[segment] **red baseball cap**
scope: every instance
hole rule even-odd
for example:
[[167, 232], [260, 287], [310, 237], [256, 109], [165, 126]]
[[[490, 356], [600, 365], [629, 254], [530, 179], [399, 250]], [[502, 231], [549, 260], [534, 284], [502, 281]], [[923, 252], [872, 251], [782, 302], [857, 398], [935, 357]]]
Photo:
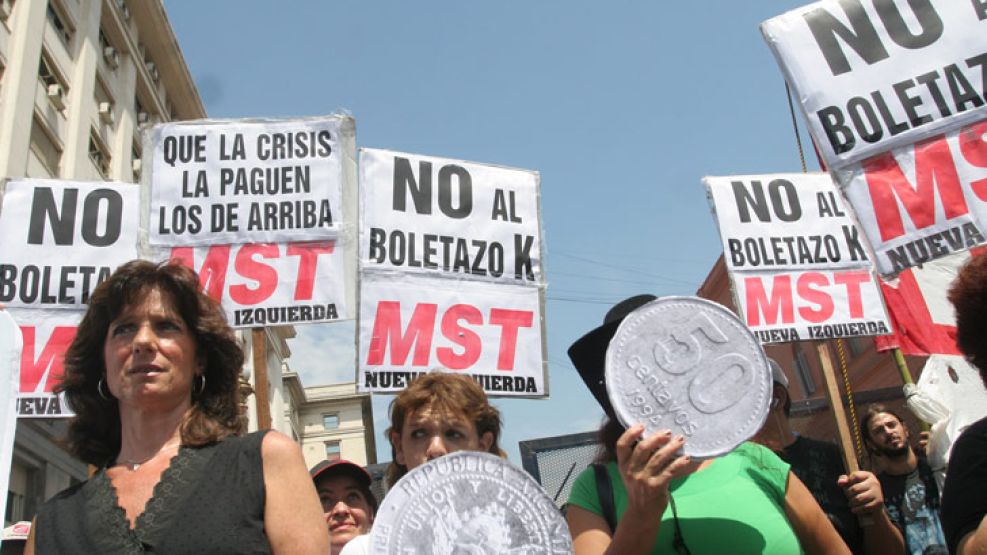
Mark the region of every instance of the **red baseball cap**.
[[368, 471], [362, 466], [347, 460], [340, 459], [332, 461], [324, 460], [315, 465], [310, 471], [311, 478], [316, 482], [319, 478], [338, 474], [345, 474], [350, 476], [365, 487], [369, 488], [372, 482], [372, 478]]

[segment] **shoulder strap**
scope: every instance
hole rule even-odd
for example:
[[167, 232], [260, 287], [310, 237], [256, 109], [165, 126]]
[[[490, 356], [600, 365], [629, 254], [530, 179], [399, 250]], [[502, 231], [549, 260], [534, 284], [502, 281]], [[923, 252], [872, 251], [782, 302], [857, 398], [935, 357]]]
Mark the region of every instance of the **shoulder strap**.
[[616, 515], [613, 490], [605, 465], [597, 463], [592, 464], [594, 471], [598, 495], [604, 518], [613, 534], [616, 528]]

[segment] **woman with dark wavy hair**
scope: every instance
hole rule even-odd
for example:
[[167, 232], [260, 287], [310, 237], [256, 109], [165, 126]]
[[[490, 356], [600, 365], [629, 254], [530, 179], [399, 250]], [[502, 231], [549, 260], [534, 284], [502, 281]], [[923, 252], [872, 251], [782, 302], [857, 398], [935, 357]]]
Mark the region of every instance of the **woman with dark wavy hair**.
[[70, 422], [67, 443], [73, 454], [98, 469], [89, 480], [63, 491], [44, 504], [39, 511], [27, 552], [45, 553], [319, 553], [328, 551], [328, 536], [316, 494], [297, 444], [280, 433], [263, 431], [243, 436], [244, 424], [238, 414], [238, 377], [245, 357], [218, 303], [202, 292], [195, 272], [179, 264], [132, 261], [122, 266], [95, 290], [76, 336], [65, 357], [65, 374], [56, 391], [63, 393], [76, 415]]
[[[950, 553], [964, 555], [987, 553], [987, 418], [982, 418], [965, 429], [951, 447], [941, 504], [941, 522]], [[972, 366], [977, 369], [983, 382], [987, 387], [987, 253], [982, 252], [971, 258], [961, 270], [949, 291], [948, 297], [955, 309], [956, 323], [956, 344]]]

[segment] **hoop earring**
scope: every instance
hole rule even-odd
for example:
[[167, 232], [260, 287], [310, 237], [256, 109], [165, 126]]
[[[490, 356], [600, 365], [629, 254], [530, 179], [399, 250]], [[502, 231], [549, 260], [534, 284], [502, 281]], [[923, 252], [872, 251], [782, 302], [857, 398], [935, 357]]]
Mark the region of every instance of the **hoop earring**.
[[102, 377], [98, 380], [97, 389], [98, 394], [103, 400], [108, 401], [112, 401], [112, 396], [107, 393], [103, 393], [104, 385], [104, 381]]
[[201, 380], [200, 384], [202, 384], [198, 387], [198, 391], [193, 392], [196, 397], [200, 396], [204, 393], [206, 386], [206, 378], [204, 373], [198, 376]]

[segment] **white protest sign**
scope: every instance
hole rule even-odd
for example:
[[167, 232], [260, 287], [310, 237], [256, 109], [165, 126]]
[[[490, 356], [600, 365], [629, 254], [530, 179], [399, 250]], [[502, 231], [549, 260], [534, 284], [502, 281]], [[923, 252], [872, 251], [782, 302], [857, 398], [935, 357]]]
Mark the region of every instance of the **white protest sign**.
[[796, 269], [870, 268], [870, 264], [856, 228], [829, 174], [815, 173], [811, 174], [783, 174], [719, 177], [707, 177], [703, 180], [716, 215], [728, 268], [735, 271], [758, 271]]
[[348, 262], [343, 245], [339, 240], [279, 244], [216, 245], [208, 247], [174, 247], [167, 251], [155, 250], [156, 258], [177, 260], [196, 271], [204, 290], [213, 298], [221, 302], [231, 326], [235, 328], [326, 322], [353, 318], [348, 300], [346, 278]]
[[492, 396], [534, 397], [547, 395], [544, 330], [540, 292], [539, 288], [463, 280], [456, 281], [400, 272], [369, 272], [362, 275], [359, 327], [359, 360], [358, 387], [360, 391], [399, 392], [415, 377], [436, 368], [469, 374]]
[[[0, 436], [0, 492], [6, 496], [8, 490], [16, 427], [16, 409], [15, 404], [19, 383], [19, 372], [21, 357], [22, 340], [20, 330], [10, 315], [0, 310], [0, 377]], [[5, 515], [5, 504], [0, 510], [0, 521], [4, 521]]]
[[843, 0], [822, 0], [766, 21], [760, 28], [801, 104], [812, 135], [830, 168], [836, 168], [983, 118], [987, 110], [987, 4], [982, 0], [933, 1]]
[[344, 115], [291, 120], [245, 121], [204, 121], [158, 125], [151, 130], [151, 195], [149, 240], [152, 245], [177, 246], [252, 243], [278, 243], [334, 239], [339, 231], [345, 175], [345, 159], [352, 160], [355, 131], [353, 119]]
[[23, 338], [23, 348], [19, 363], [19, 386], [16, 407], [18, 418], [47, 418], [72, 416], [72, 412], [62, 397], [56, 396], [52, 391], [64, 372], [64, 356], [75, 337], [78, 325], [84, 313], [80, 311], [20, 309], [13, 308], [7, 311], [18, 324]]
[[890, 326], [871, 266], [854, 225], [831, 177], [826, 174], [773, 174], [705, 178], [704, 183], [715, 213], [724, 247], [724, 255], [741, 317], [762, 343], [768, 343], [864, 335], [882, 335], [890, 332]]
[[863, 233], [874, 250], [876, 268], [883, 276], [892, 276], [904, 270], [983, 243], [987, 226], [987, 120], [982, 120], [959, 130], [930, 138], [914, 145], [908, 145], [868, 159], [837, 172], [844, 194], [852, 206]]
[[538, 191], [540, 177], [536, 172], [454, 160], [371, 149], [360, 149], [360, 260], [363, 268], [389, 268], [408, 272], [449, 275], [464, 279], [538, 285], [543, 283], [541, 259], [541, 232]]
[[139, 188], [132, 184], [109, 182], [78, 182], [25, 179], [7, 183], [0, 215], [0, 302], [11, 308], [84, 309], [90, 293], [122, 263], [137, 258], [137, 233], [139, 217]]

